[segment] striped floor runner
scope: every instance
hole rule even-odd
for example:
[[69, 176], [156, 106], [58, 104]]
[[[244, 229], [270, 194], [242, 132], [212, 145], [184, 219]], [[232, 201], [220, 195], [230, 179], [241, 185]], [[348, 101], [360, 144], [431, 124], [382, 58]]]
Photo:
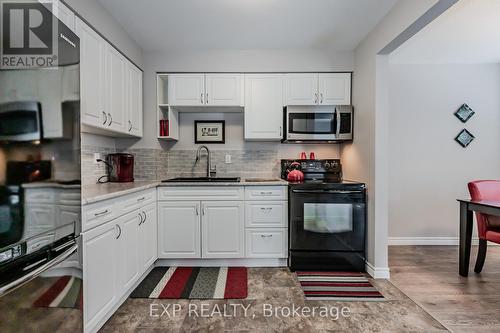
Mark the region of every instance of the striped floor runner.
[[83, 309], [82, 304], [82, 281], [80, 278], [69, 276], [62, 276], [56, 280], [56, 282], [50, 286], [48, 290], [39, 297], [33, 304], [34, 307], [42, 307], [65, 308], [72, 308]]
[[376, 289], [362, 273], [352, 272], [310, 272], [302, 271], [296, 273], [307, 300], [322, 300], [345, 301], [379, 301], [384, 300], [384, 296]]
[[171, 299], [242, 299], [247, 297], [247, 268], [241, 267], [155, 267], [148, 275], [130, 295], [131, 298], [148, 298]]

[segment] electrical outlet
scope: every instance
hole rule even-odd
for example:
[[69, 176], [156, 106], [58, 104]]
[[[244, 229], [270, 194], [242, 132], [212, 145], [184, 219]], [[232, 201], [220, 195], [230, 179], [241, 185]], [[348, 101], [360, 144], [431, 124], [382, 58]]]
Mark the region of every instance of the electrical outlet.
[[94, 164], [98, 164], [97, 160], [100, 159], [101, 159], [101, 154], [99, 153], [94, 153]]
[[225, 157], [225, 162], [226, 164], [230, 164], [232, 163], [231, 158], [232, 156], [228, 154], [226, 154]]

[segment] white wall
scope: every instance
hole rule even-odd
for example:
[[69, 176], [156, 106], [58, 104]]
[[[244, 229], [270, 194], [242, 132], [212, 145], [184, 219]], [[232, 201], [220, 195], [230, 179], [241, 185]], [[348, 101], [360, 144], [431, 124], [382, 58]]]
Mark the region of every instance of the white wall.
[[182, 114], [180, 121], [180, 139], [177, 143], [161, 142], [157, 139], [156, 126], [156, 72], [163, 72], [285, 72], [308, 71], [351, 71], [353, 67], [353, 52], [345, 52], [335, 53], [318, 50], [208, 50], [187, 52], [172, 53], [154, 52], [145, 54], [144, 99], [144, 136], [141, 140], [127, 139], [117, 139], [117, 146], [121, 148], [152, 148], [177, 149], [194, 149], [194, 129], [193, 124], [195, 119], [226, 119], [227, 132], [226, 145], [210, 145], [214, 149], [242, 149], [257, 150], [264, 149], [285, 151], [291, 158], [296, 157], [300, 151], [315, 151], [317, 158], [334, 158], [339, 156], [339, 145], [283, 145], [274, 142], [268, 143], [251, 143], [243, 141], [243, 114], [220, 113], [207, 115], [198, 114]]
[[[469, 198], [466, 184], [473, 179], [500, 179], [500, 64], [413, 65], [390, 64], [389, 69], [390, 97], [389, 140], [390, 144], [389, 209], [389, 237], [396, 237], [398, 242], [403, 242], [408, 237], [407, 242], [429, 237], [453, 238], [458, 236], [458, 206], [456, 198]], [[453, 114], [464, 101], [477, 112], [465, 125], [458, 120]], [[454, 138], [464, 127], [477, 137], [466, 149], [455, 143]]]
[[142, 50], [134, 40], [128, 36], [128, 35], [122, 27], [104, 8], [97, 0], [64, 0], [65, 3], [87, 21], [96, 29], [110, 41], [121, 51], [127, 55], [134, 63], [141, 67], [143, 66], [143, 59]]
[[376, 272], [371, 272], [377, 277], [388, 277], [388, 269], [387, 238], [388, 233], [387, 202], [384, 198], [385, 194], [385, 185], [376, 186], [376, 178], [379, 185], [388, 182], [384, 177], [384, 169], [386, 145], [383, 138], [384, 130], [384, 110], [377, 106], [377, 84], [380, 79], [377, 74], [377, 53], [433, 5], [437, 0], [421, 0], [417, 1], [401, 0], [394, 7], [369, 35], [364, 39], [356, 49], [354, 55], [353, 104], [355, 108], [355, 139], [353, 143], [342, 147], [341, 154], [345, 178], [367, 182], [368, 191], [367, 262]]

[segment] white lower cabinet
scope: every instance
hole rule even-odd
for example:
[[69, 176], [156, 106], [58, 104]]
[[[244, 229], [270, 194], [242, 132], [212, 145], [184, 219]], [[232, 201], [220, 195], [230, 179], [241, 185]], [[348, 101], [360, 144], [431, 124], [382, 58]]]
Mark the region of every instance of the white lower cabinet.
[[[84, 296], [84, 332], [95, 332], [102, 326], [123, 299], [134, 287], [138, 282], [141, 276], [153, 265], [157, 258], [157, 215], [156, 194], [150, 202], [120, 216], [82, 233], [83, 255], [83, 276], [85, 283], [83, 288]], [[102, 202], [98, 205], [106, 206], [111, 204], [115, 201], [131, 200], [135, 198], [149, 197], [150, 191], [136, 196], [123, 197]], [[96, 209], [92, 205], [85, 207], [83, 216], [87, 216], [87, 210], [92, 211]]]
[[138, 236], [139, 240], [139, 271], [142, 272], [146, 271], [156, 260], [157, 256], [157, 212], [156, 203], [152, 203], [143, 209], [141, 212], [144, 217], [143, 222], [139, 226]]
[[244, 258], [244, 204], [240, 201], [224, 201], [220, 202], [215, 201], [211, 202], [202, 202], [202, 258]]
[[278, 228], [268, 229], [262, 228], [260, 229], [248, 229], [245, 231], [246, 237], [246, 257], [251, 258], [287, 258], [287, 228]]
[[118, 281], [122, 280], [119, 273], [120, 257], [120, 248], [118, 245], [118, 229], [115, 223], [110, 222], [82, 234], [83, 252], [83, 283], [84, 303], [84, 332], [90, 332], [96, 329], [100, 323], [112, 309], [118, 300], [120, 293]]
[[158, 205], [158, 234], [159, 240], [158, 245], [158, 256], [161, 258], [201, 258], [200, 233], [200, 201], [179, 201], [177, 202], [160, 202]]

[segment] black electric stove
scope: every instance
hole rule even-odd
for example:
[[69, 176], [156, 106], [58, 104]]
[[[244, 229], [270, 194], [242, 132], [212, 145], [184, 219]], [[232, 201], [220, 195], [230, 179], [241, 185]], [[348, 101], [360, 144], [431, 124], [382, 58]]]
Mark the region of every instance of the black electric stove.
[[365, 242], [366, 220], [366, 188], [365, 183], [343, 180], [340, 160], [332, 159], [328, 160], [281, 160], [282, 179], [285, 179], [292, 162], [299, 162], [304, 176], [303, 182], [289, 184], [289, 265], [292, 270], [364, 271], [365, 271]]

